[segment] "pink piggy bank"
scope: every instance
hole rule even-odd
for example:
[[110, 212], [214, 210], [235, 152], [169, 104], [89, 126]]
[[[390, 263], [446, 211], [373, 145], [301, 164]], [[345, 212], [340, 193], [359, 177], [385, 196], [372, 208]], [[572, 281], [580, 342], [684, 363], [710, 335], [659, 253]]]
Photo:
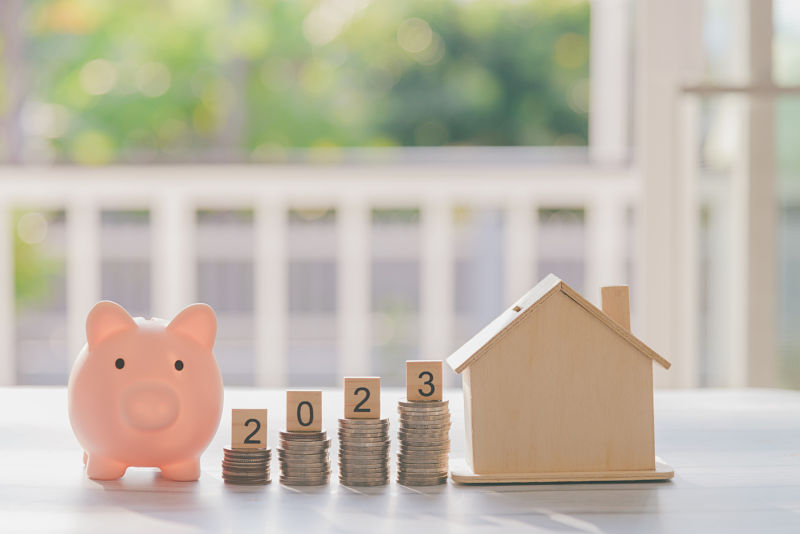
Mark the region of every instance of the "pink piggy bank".
[[217, 330], [216, 316], [207, 304], [194, 304], [185, 308], [171, 320], [133, 318], [120, 306], [108, 300], [94, 306], [88, 315], [86, 325], [87, 341], [72, 369], [68, 387], [70, 421], [76, 437], [85, 450], [84, 457], [88, 478], [110, 480], [122, 477], [128, 467], [159, 467], [164, 478], [181, 481], [198, 480], [200, 473], [200, 457], [215, 434], [220, 421], [223, 399], [222, 378], [212, 350]]

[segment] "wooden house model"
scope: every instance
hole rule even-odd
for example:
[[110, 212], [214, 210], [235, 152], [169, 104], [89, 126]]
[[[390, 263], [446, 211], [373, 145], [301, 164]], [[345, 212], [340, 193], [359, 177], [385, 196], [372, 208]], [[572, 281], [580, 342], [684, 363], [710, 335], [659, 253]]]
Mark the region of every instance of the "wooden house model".
[[603, 310], [598, 309], [552, 273], [450, 356], [446, 362], [463, 378], [467, 458], [451, 463], [451, 477], [458, 483], [476, 483], [647, 480], [669, 479], [674, 475], [672, 469], [655, 458], [653, 408], [653, 361], [667, 369], [671, 364], [630, 333], [628, 286], [602, 288]]

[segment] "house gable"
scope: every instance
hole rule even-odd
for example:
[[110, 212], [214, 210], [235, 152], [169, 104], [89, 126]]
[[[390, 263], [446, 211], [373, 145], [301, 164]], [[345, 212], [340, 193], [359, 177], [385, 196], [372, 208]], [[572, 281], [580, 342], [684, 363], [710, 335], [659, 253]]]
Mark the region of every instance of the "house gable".
[[636, 337], [629, 331], [618, 324], [577, 292], [551, 273], [509, 308], [502, 313], [449, 357], [446, 362], [458, 373], [485, 355], [507, 332], [528, 320], [533, 313], [555, 293], [563, 293], [578, 304], [604, 325], [637, 349], [639, 353], [655, 361], [667, 369], [672, 365]]

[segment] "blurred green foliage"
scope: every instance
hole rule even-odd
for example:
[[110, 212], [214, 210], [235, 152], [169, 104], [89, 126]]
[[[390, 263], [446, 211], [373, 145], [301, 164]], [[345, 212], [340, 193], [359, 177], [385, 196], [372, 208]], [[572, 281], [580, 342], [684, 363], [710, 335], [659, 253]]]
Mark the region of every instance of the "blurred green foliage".
[[19, 309], [34, 306], [52, 297], [53, 288], [52, 280], [64, 275], [64, 259], [56, 259], [42, 250], [46, 239], [49, 225], [56, 220], [63, 222], [65, 212], [44, 212], [21, 210], [14, 210], [11, 214], [13, 233], [15, 306]]
[[27, 129], [43, 139], [55, 158], [93, 165], [125, 160], [183, 159], [220, 150], [244, 159], [280, 158], [290, 147], [485, 145], [585, 145], [587, 141], [589, 9], [587, 0], [391, 0], [29, 0], [24, 21], [31, 86]]

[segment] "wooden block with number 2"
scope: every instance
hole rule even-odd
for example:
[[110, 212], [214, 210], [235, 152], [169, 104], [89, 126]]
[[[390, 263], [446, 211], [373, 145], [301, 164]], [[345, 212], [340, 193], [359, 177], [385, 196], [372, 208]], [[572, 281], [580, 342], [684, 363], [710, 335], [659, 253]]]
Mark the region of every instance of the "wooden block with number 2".
[[232, 427], [231, 448], [248, 448], [263, 449], [267, 448], [267, 409], [232, 409]]
[[344, 414], [345, 418], [356, 419], [375, 419], [380, 418], [380, 377], [344, 377]]
[[286, 419], [286, 427], [288, 432], [321, 431], [322, 425], [322, 392], [318, 390], [307, 391], [289, 390], [286, 393], [286, 404], [287, 408]]
[[406, 362], [406, 375], [407, 397], [408, 401], [442, 401], [442, 360], [410, 360]]

